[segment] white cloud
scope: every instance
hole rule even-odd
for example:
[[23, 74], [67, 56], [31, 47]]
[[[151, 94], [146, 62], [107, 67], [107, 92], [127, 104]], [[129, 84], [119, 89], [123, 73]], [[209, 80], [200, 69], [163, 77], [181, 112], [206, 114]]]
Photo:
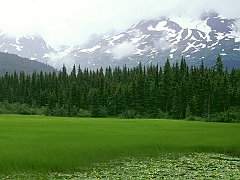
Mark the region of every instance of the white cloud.
[[115, 30], [120, 31], [126, 29], [135, 23], [142, 19], [149, 18], [156, 18], [161, 16], [186, 15], [193, 17], [198, 17], [203, 11], [216, 10], [224, 16], [227, 17], [240, 17], [240, 12], [238, 7], [240, 7], [240, 0], [228, 0], [227, 2], [224, 0], [203, 0], [199, 1], [187, 0], [167, 0], [169, 1], [161, 0], [90, 0], [0, 0], [0, 29], [15, 35], [30, 34], [40, 34], [53, 46], [57, 46], [63, 44], [67, 44], [71, 45], [84, 43], [92, 33], [96, 33], [101, 34]]
[[113, 55], [117, 58], [120, 59], [121, 59], [128, 56], [129, 55], [130, 55], [136, 51], [136, 49], [133, 44], [130, 43], [126, 41], [122, 43], [115, 46], [112, 50]]
[[47, 63], [52, 66], [58, 69], [61, 69], [63, 65], [64, 64], [67, 68], [68, 70], [72, 68], [73, 64], [77, 64], [73, 58], [69, 58], [67, 55], [74, 50], [74, 48], [66, 47], [64, 47], [64, 50], [60, 51], [57, 53], [53, 53], [51, 54], [48, 62]]
[[154, 42], [154, 47], [155, 49], [164, 51], [167, 50], [171, 48], [171, 43], [168, 41], [164, 39], [160, 39], [160, 40]]
[[237, 31], [238, 32], [240, 32], [240, 17], [236, 23]]

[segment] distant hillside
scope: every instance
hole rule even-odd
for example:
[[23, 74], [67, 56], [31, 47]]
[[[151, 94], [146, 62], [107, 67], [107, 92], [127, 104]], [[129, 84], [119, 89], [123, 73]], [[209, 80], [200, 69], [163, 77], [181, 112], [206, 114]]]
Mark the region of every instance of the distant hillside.
[[28, 74], [32, 73], [34, 71], [40, 72], [41, 70], [44, 72], [50, 72], [55, 71], [57, 70], [48, 65], [35, 61], [20, 57], [16, 55], [0, 52], [0, 75], [4, 75], [6, 72], [11, 73], [15, 72], [14, 71], [18, 72], [23, 71]]

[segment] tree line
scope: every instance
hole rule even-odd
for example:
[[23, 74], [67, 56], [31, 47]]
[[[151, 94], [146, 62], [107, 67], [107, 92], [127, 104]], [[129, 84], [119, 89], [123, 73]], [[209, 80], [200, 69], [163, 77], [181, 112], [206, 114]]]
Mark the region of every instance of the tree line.
[[161, 118], [174, 118], [179, 119], [190, 118], [203, 118], [207, 120], [216, 119], [222, 121], [231, 121], [235, 119], [239, 119], [240, 110], [240, 69], [234, 69], [229, 71], [223, 67], [222, 60], [219, 55], [213, 68], [205, 67], [203, 63], [198, 67], [188, 67], [183, 57], [179, 63], [171, 65], [168, 59], [163, 67], [158, 67], [158, 65], [153, 65], [146, 67], [140, 63], [137, 67], [132, 68], [122, 67], [117, 67], [113, 69], [109, 67], [105, 69], [101, 68], [96, 70], [82, 69], [74, 65], [72, 71], [68, 74], [65, 65], [59, 72], [39, 73], [34, 72], [30, 76], [23, 72], [10, 74], [7, 73], [0, 78], [0, 101], [2, 105], [18, 103], [19, 105], [23, 104], [36, 109], [43, 108], [45, 115], [62, 116], [80, 116], [103, 117], [122, 117], [131, 118], [138, 117]]

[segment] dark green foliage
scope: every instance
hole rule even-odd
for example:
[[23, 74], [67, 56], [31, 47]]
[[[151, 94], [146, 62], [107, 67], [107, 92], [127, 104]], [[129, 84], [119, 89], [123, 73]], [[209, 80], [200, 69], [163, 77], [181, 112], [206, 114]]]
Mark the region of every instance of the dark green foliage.
[[133, 110], [126, 110], [121, 114], [120, 115], [121, 118], [132, 119], [137, 117], [137, 112]]
[[7, 73], [0, 78], [0, 102], [25, 104], [30, 107], [46, 107], [45, 115], [54, 116], [71, 116], [114, 117], [137, 118], [145, 117], [152, 118], [169, 118], [184, 119], [184, 118], [196, 120], [203, 119], [210, 121], [221, 121], [232, 122], [239, 118], [239, 113], [229, 113], [231, 108], [240, 109], [240, 70], [233, 69], [230, 73], [223, 68], [221, 57], [219, 56], [214, 67], [210, 68], [204, 67], [203, 61], [201, 67], [188, 67], [183, 57], [178, 65], [178, 63], [171, 65], [168, 59], [162, 69], [157, 66], [144, 67], [141, 63], [135, 68], [129, 69], [125, 66], [122, 68], [117, 67], [114, 69], [109, 68], [92, 71], [87, 69], [83, 70], [74, 66], [70, 74], [68, 74], [65, 65], [60, 72], [42, 73], [33, 72], [32, 75], [27, 75], [23, 72], [10, 74]]
[[18, 102], [16, 103], [0, 102], [0, 114], [13, 114], [30, 115], [42, 115], [46, 114], [46, 110], [48, 110], [44, 107], [38, 107], [30, 106], [26, 104], [22, 104]]

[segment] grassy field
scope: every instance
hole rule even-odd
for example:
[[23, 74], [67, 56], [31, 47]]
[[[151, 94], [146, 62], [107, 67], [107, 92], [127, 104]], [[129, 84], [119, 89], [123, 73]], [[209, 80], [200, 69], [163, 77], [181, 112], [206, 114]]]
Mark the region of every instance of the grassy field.
[[34, 172], [74, 171], [79, 168], [86, 166], [91, 166], [92, 163], [97, 163], [111, 160], [116, 158], [136, 156], [137, 157], [145, 156], [149, 157], [157, 155], [160, 153], [182, 153], [203, 152], [226, 153], [240, 157], [240, 124], [212, 123], [169, 120], [157, 120], [141, 119], [137, 120], [123, 119], [107, 119], [61, 118], [38, 116], [0, 115], [0, 173], [6, 173], [31, 171]]

